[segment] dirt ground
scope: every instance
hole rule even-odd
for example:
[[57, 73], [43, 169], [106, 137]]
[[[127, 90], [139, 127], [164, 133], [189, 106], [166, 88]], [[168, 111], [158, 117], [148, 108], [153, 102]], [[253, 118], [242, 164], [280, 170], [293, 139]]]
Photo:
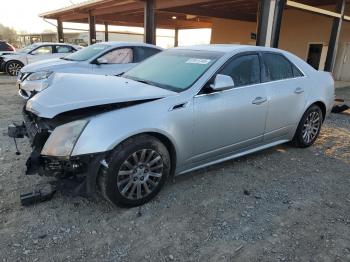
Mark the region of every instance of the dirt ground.
[[[4, 261], [278, 261], [350, 261], [350, 112], [331, 116], [326, 121], [319, 140], [313, 147], [306, 149], [297, 149], [287, 145], [280, 146], [179, 177], [174, 181], [169, 181], [156, 199], [140, 208], [124, 209], [113, 207], [102, 199], [92, 201], [82, 198], [71, 198], [58, 193], [52, 201], [29, 207], [22, 207], [19, 203], [19, 193], [31, 190], [33, 185], [46, 181], [46, 177], [24, 176], [25, 159], [29, 152], [28, 142], [24, 139], [18, 141], [22, 155], [16, 157], [13, 142], [6, 136], [8, 124], [15, 120], [20, 121], [23, 102], [17, 95], [14, 83], [5, 83], [14, 80], [0, 75], [0, 258]], [[350, 88], [337, 89], [337, 95], [350, 100]]]

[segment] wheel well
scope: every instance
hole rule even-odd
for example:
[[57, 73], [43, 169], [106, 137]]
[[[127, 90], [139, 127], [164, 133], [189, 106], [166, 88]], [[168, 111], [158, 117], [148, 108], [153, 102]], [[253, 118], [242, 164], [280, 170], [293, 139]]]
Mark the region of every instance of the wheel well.
[[323, 121], [325, 120], [326, 112], [326, 106], [323, 102], [319, 101], [316, 102], [312, 105], [316, 105], [319, 106], [322, 112], [323, 120]]
[[[142, 134], [147, 134], [154, 137], [158, 139], [164, 144], [168, 151], [170, 155], [171, 163], [171, 175], [174, 175], [176, 167], [177, 156], [176, 155], [176, 150], [173, 144], [169, 138], [162, 134], [154, 132], [148, 132]], [[140, 135], [142, 135], [141, 133]]]
[[17, 60], [10, 60], [6, 62], [5, 66], [9, 65], [8, 64], [12, 62], [16, 62], [22, 65], [23, 67], [24, 65], [21, 61]]
[[125, 139], [121, 142], [118, 144], [120, 144], [130, 139], [138, 136], [147, 135], [151, 136], [155, 138], [156, 138], [162, 142], [168, 151], [170, 156], [171, 166], [170, 175], [172, 176], [175, 174], [176, 166], [177, 159], [176, 150], [173, 144], [170, 139], [166, 136], [162, 134], [155, 132], [147, 132], [143, 133], [140, 133], [132, 136]]

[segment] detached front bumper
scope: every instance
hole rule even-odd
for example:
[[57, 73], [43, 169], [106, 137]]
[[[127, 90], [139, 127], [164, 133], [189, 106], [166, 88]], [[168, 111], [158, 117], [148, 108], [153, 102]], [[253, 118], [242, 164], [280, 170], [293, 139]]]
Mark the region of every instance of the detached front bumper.
[[103, 165], [107, 152], [94, 154], [70, 157], [65, 158], [41, 155], [41, 151], [45, 143], [49, 136], [49, 131], [39, 127], [24, 114], [25, 121], [21, 124], [12, 124], [8, 126], [8, 136], [15, 139], [18, 138], [28, 137], [31, 142], [32, 151], [26, 162], [26, 175], [33, 175], [48, 176], [63, 180], [70, 177], [79, 178], [80, 183], [79, 186], [79, 191], [81, 195], [86, 195], [91, 196], [96, 194], [96, 183], [98, 175], [106, 165]]
[[28, 100], [41, 90], [44, 90], [48, 85], [47, 79], [41, 80], [28, 81], [27, 78], [33, 73], [30, 73], [20, 72], [17, 79], [17, 86], [19, 90], [18, 95], [22, 97], [24, 100]]

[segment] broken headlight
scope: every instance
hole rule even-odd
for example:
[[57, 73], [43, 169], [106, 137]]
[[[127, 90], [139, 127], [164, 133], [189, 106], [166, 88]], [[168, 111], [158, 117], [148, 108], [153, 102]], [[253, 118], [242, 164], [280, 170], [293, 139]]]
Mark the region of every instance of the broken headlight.
[[50, 71], [39, 71], [41, 72], [36, 72], [29, 75], [26, 80], [30, 81], [34, 81], [46, 79], [54, 72]]
[[47, 156], [68, 157], [70, 156], [77, 141], [80, 135], [83, 131], [88, 123], [88, 120], [79, 120], [72, 122], [56, 127], [46, 142], [40, 154]]

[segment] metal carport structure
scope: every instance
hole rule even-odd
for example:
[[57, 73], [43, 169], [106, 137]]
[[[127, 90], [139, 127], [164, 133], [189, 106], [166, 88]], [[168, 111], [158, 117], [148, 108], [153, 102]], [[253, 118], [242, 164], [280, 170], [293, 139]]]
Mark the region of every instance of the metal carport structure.
[[[62, 22], [66, 22], [89, 23], [89, 28], [90, 44], [96, 43], [96, 24], [105, 24], [105, 40], [108, 41], [108, 25], [133, 26], [144, 27], [144, 42], [155, 44], [156, 28], [175, 29], [175, 42], [177, 42], [178, 34], [178, 30], [182, 29], [203, 28], [210, 28], [212, 23], [212, 18], [217, 18], [232, 19], [244, 21], [257, 21], [257, 32], [256, 43], [257, 45], [278, 47], [281, 24], [284, 10], [291, 8], [295, 8], [333, 18], [333, 24], [329, 40], [329, 45], [325, 67], [325, 70], [332, 71], [338, 44], [341, 26], [344, 21], [350, 21], [350, 17], [345, 14], [345, 8], [347, 0], [299, 0], [298, 2], [286, 0], [92, 0], [79, 4], [41, 14], [40, 16], [46, 19], [53, 19], [57, 20], [57, 31], [59, 40], [64, 42]], [[332, 9], [323, 9], [322, 6], [332, 6]]]

